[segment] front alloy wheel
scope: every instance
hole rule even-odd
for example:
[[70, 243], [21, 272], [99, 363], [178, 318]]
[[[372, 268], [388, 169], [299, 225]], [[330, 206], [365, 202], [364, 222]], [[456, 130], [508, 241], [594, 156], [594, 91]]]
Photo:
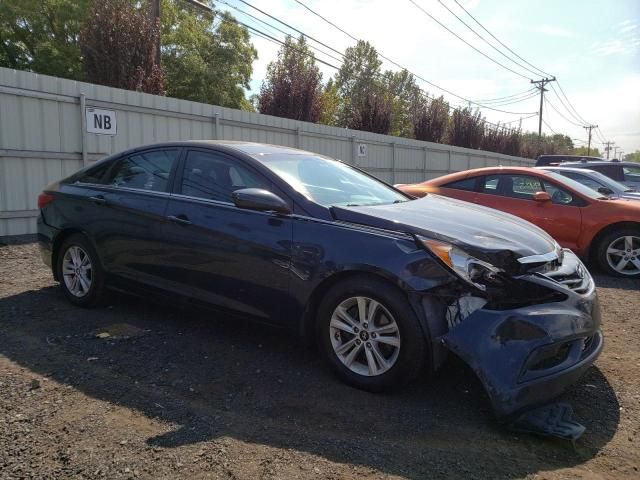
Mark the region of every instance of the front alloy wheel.
[[606, 259], [610, 268], [622, 276], [636, 276], [640, 275], [640, 236], [626, 235], [616, 238], [610, 242], [606, 251]]
[[335, 309], [331, 318], [329, 332], [333, 349], [339, 360], [351, 371], [359, 375], [368, 376], [374, 376], [383, 374], [393, 367], [399, 356], [401, 345], [401, 340], [399, 328], [393, 316], [385, 307], [375, 300], [364, 296], [349, 297], [339, 304]]
[[431, 372], [430, 352], [427, 332], [423, 331], [418, 318], [405, 292], [393, 284], [375, 276], [363, 274], [354, 275], [335, 284], [325, 293], [317, 311], [316, 324], [317, 341], [329, 365], [343, 381], [358, 388], [374, 392], [396, 388], [409, 382], [421, 373]]

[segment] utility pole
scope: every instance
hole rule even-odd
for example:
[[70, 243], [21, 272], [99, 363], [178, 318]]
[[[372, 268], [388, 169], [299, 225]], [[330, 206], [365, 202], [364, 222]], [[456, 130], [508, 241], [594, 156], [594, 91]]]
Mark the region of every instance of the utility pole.
[[[151, 0], [151, 10], [150, 12], [151, 18], [155, 25], [159, 25], [157, 26], [160, 27], [160, 0]], [[154, 55], [154, 64], [159, 67], [161, 62], [160, 47], [161, 45], [160, 32], [158, 32], [155, 48]]]
[[535, 84], [540, 91], [540, 96], [539, 119], [539, 129], [538, 134], [541, 138], [542, 123], [543, 103], [544, 96], [544, 92], [547, 91], [544, 87], [547, 84], [556, 80], [555, 76], [551, 78], [544, 78], [541, 80], [536, 80], [538, 81], [531, 80], [530, 83]]
[[614, 147], [614, 151], [613, 158], [616, 158], [617, 150], [621, 147], [616, 147], [618, 146]]
[[598, 127], [598, 125], [590, 125], [588, 126], [582, 127], [588, 130], [588, 151], [587, 156], [591, 155], [590, 154], [590, 149], [592, 133], [592, 129]]
[[612, 145], [615, 145], [615, 142], [607, 141], [608, 142], [603, 142], [603, 145], [605, 145], [605, 150], [607, 153], [607, 159], [609, 159], [609, 155]]

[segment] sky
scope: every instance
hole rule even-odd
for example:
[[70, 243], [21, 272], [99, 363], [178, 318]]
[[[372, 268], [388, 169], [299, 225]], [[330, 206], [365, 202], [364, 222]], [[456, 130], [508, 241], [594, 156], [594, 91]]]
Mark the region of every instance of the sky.
[[[627, 154], [640, 148], [640, 0], [457, 0], [465, 9], [504, 44], [531, 64], [558, 79], [545, 95], [543, 132], [568, 134], [579, 145], [586, 144], [588, 135], [575, 113], [566, 111], [572, 107], [582, 119], [599, 127], [593, 131], [592, 144], [603, 151], [602, 141], [611, 141]], [[413, 0], [422, 8], [478, 49], [524, 76], [520, 76], [503, 68], [484, 57], [443, 28], [407, 0], [300, 0], [305, 4], [357, 38], [369, 41], [380, 53], [418, 75], [464, 98], [480, 102], [521, 93], [533, 88], [530, 80], [542, 77], [522, 68], [536, 69], [516, 58], [521, 65], [514, 64], [487, 45], [445, 9], [444, 5], [481, 33], [506, 55], [513, 56], [490, 37], [452, 0]], [[307, 11], [294, 0], [246, 0], [251, 4], [341, 52], [356, 42]], [[490, 122], [518, 122], [538, 111], [540, 96], [534, 96], [519, 103], [497, 107], [516, 114], [496, 112], [480, 107], [484, 115]], [[260, 57], [255, 61], [250, 93], [258, 93], [269, 62], [275, 59], [279, 46], [255, 35], [253, 41]], [[284, 35], [218, 1], [217, 7], [231, 12], [238, 19], [278, 38]], [[263, 19], [284, 30], [288, 29], [237, 0], [224, 0], [229, 4]], [[444, 95], [454, 106], [465, 103], [418, 79], [418, 84], [431, 95]], [[523, 130], [537, 131], [539, 119], [535, 116], [521, 121]], [[335, 69], [320, 64], [325, 81], [335, 74]], [[338, 61], [316, 52], [318, 57], [339, 67]], [[383, 61], [383, 69], [399, 70], [396, 66]], [[561, 87], [569, 101], [562, 96]]]

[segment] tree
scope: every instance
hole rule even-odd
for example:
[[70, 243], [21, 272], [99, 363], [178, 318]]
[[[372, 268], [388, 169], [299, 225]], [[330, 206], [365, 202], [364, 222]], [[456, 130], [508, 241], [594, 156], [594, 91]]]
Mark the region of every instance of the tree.
[[79, 80], [84, 78], [79, 41], [80, 30], [88, 11], [90, 0], [25, 0], [13, 1], [1, 0], [0, 5], [0, 66], [15, 69], [32, 71], [38, 73]]
[[627, 161], [640, 162], [640, 150], [636, 150], [635, 152], [627, 154], [624, 156], [624, 160]]
[[589, 150], [586, 146], [580, 146], [582, 147], [573, 148], [572, 151], [568, 152], [572, 155], [588, 156], [601, 157], [601, 153], [598, 148], [592, 146]]
[[474, 111], [468, 107], [455, 109], [451, 116], [446, 133], [446, 144], [475, 149], [480, 148], [484, 132], [485, 122], [479, 110]]
[[269, 63], [265, 80], [263, 81], [258, 102], [258, 109], [261, 113], [298, 120], [313, 122], [319, 122], [323, 109], [323, 100], [322, 75], [304, 37], [300, 36], [297, 41], [288, 35], [283, 45], [279, 51], [277, 59]]
[[117, 88], [121, 88], [155, 94], [165, 94], [165, 78], [163, 69], [154, 62], [154, 53], [161, 27], [151, 18], [147, 9], [138, 8], [129, 0], [106, 0], [95, 2], [89, 14], [86, 24], [81, 33], [81, 47], [87, 80], [91, 82]]
[[320, 120], [322, 124], [334, 126], [338, 125], [338, 118], [337, 116], [340, 105], [340, 99], [337, 86], [334, 79], [330, 79], [324, 87], [323, 98], [323, 108]]
[[192, 8], [185, 2], [163, 0], [161, 12], [162, 22], [162, 61], [167, 75], [167, 95], [174, 97], [233, 108], [254, 109], [244, 95], [251, 79], [253, 62], [257, 57], [257, 52], [253, 46], [246, 28], [237, 24], [232, 16], [227, 13], [215, 12], [216, 24], [210, 14]]
[[449, 120], [449, 105], [442, 96], [433, 100], [422, 96], [415, 102], [415, 108], [413, 121], [414, 137], [419, 140], [433, 142], [442, 142]]
[[373, 100], [376, 95], [372, 92], [379, 85], [381, 72], [380, 68], [382, 63], [375, 48], [367, 42], [359, 40], [354, 47], [350, 47], [345, 50], [343, 62], [335, 78], [335, 82], [340, 100], [340, 105], [337, 112], [337, 122], [339, 126], [347, 126], [357, 117], [361, 116], [362, 109], [367, 102], [370, 108], [374, 103], [378, 104], [378, 100]]
[[383, 134], [389, 134], [391, 128], [393, 103], [391, 96], [378, 88], [370, 90], [365, 94], [364, 98], [359, 99], [358, 103], [352, 106], [352, 115], [347, 124], [348, 128]]
[[421, 96], [421, 92], [416, 84], [414, 76], [405, 69], [398, 72], [385, 71], [382, 78], [382, 82], [383, 88], [392, 96], [392, 118], [391, 135], [413, 138], [414, 132], [413, 124], [414, 120], [413, 110], [416, 103]]

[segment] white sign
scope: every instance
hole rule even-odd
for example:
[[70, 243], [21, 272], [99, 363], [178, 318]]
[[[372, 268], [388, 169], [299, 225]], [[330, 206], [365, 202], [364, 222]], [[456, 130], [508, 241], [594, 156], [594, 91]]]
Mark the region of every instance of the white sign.
[[368, 148], [367, 144], [358, 144], [357, 147], [357, 156], [360, 157], [366, 157]]
[[116, 111], [103, 110], [90, 107], [86, 107], [86, 132], [91, 133], [105, 135], [116, 135], [117, 132]]

